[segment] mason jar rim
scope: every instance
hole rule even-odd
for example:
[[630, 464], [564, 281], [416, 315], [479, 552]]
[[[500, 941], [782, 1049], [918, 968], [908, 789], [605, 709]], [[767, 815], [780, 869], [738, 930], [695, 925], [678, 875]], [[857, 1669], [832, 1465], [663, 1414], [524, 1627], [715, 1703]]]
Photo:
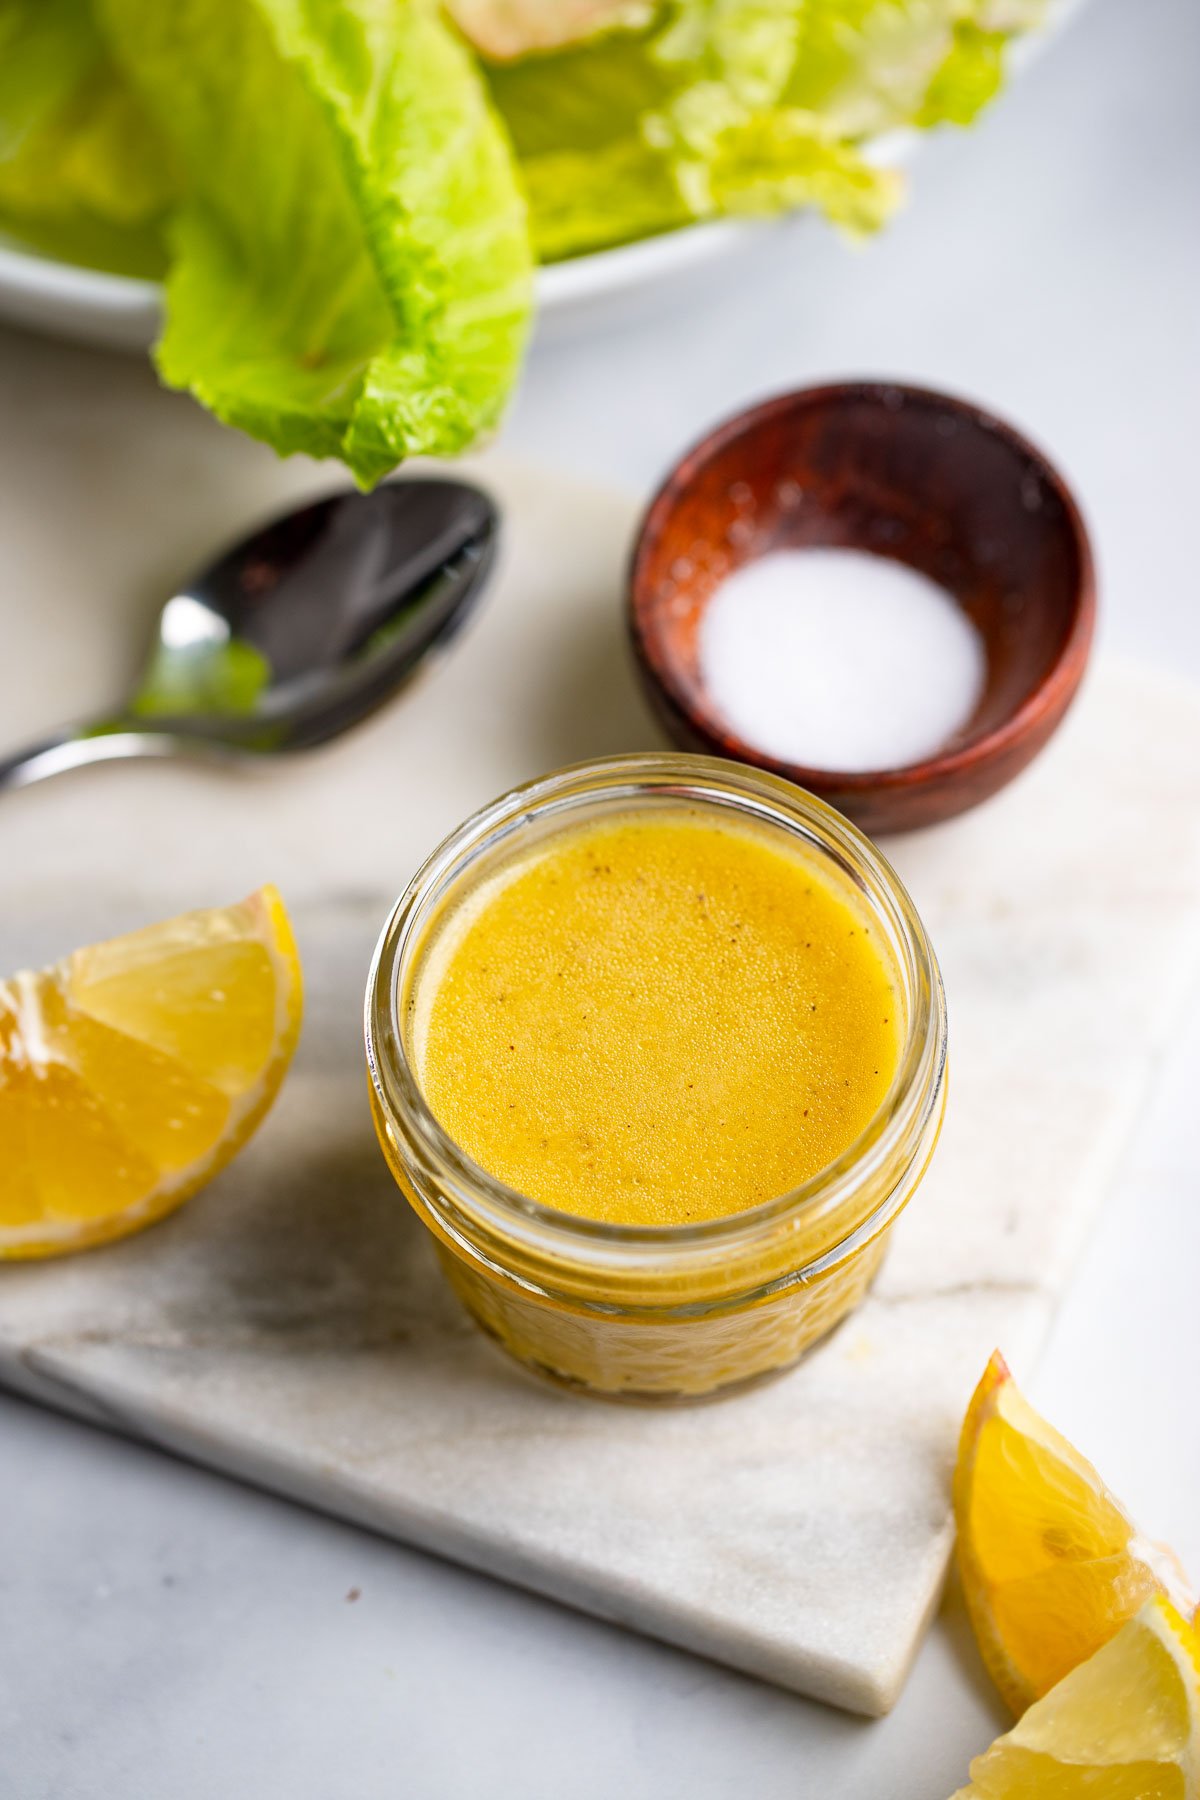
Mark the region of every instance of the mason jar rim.
[[[618, 1269], [743, 1247], [777, 1226], [817, 1219], [844, 1203], [906, 1144], [919, 1145], [942, 1093], [947, 1049], [946, 1008], [937, 960], [915, 905], [889, 862], [865, 835], [821, 799], [774, 774], [728, 760], [680, 752], [631, 753], [575, 763], [511, 789], [469, 816], [427, 857], [393, 907], [378, 940], [367, 983], [364, 1020], [368, 1072], [383, 1117], [402, 1131], [407, 1152], [460, 1220], [459, 1226], [439, 1208], [442, 1225], [468, 1248], [479, 1224], [544, 1255], [576, 1254]], [[784, 828], [826, 853], [835, 846], [871, 905], [889, 915], [905, 965], [907, 1033], [895, 1074], [882, 1102], [860, 1134], [830, 1163], [784, 1194], [717, 1218], [677, 1225], [624, 1224], [585, 1218], [535, 1200], [486, 1171], [446, 1131], [428, 1106], [409, 1058], [400, 1013], [402, 980], [440, 903], [479, 854], [545, 816], [600, 800], [639, 807], [653, 794], [680, 803], [712, 806]], [[887, 1219], [889, 1195], [847, 1234], [844, 1249]], [[825, 1252], [807, 1267], [810, 1273], [830, 1259]]]

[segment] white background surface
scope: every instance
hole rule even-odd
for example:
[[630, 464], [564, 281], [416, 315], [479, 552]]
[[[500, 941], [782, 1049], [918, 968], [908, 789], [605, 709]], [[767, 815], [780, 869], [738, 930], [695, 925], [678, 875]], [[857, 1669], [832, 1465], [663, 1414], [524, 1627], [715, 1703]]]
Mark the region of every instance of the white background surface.
[[[936, 1800], [964, 1779], [967, 1760], [1005, 1723], [979, 1669], [953, 1593], [896, 1713], [878, 1724], [843, 1717], [6, 1399], [0, 1402], [0, 1792], [6, 1800], [350, 1800], [566, 1800], [723, 1797]], [[1044, 443], [1077, 484], [1098, 540], [1107, 643], [1200, 677], [1200, 609], [1195, 570], [1200, 253], [1194, 173], [1200, 162], [1200, 15], [1190, 0], [1097, 0], [974, 135], [930, 144], [915, 168], [916, 202], [884, 240], [857, 254], [809, 222], [787, 230], [737, 268], [700, 273], [690, 301], [536, 353], [505, 438], [513, 449], [624, 485], [647, 487], [686, 441], [726, 411], [770, 390], [830, 375], [884, 373], [964, 390], [996, 406]], [[1180, 1041], [1030, 1392], [1096, 1461], [1152, 1534], [1168, 1538], [1200, 1570], [1200, 1439], [1190, 1398], [1199, 1349], [1200, 1194], [1192, 1125], [1200, 1067], [1200, 1020]]]

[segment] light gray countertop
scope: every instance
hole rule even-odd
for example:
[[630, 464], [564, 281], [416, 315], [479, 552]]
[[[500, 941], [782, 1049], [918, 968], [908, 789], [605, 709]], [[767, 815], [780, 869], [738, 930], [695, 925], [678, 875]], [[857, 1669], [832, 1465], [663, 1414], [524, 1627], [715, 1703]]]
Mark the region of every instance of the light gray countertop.
[[[559, 1800], [726, 1797], [936, 1800], [964, 1779], [967, 1761], [1005, 1723], [978, 1666], [953, 1592], [894, 1714], [874, 1724], [834, 1713], [12, 1400], [0, 1399], [0, 1792], [6, 1800], [262, 1800], [473, 1800], [483, 1795]], [[1200, 260], [1193, 177], [1200, 160], [1200, 15], [1189, 0], [1096, 0], [975, 133], [929, 144], [914, 167], [915, 202], [881, 242], [854, 252], [808, 221], [763, 240], [735, 267], [694, 271], [695, 301], [626, 315], [586, 339], [538, 347], [505, 436], [511, 450], [627, 487], [646, 488], [690, 436], [755, 395], [813, 379], [876, 372], [958, 389], [994, 405], [1043, 443], [1077, 484], [1098, 540], [1107, 645], [1200, 678], [1200, 607], [1195, 568]], [[1100, 1466], [1152, 1535], [1168, 1538], [1200, 1572], [1200, 1438], [1180, 1396], [1200, 1347], [1194, 1271], [1200, 1263], [1200, 1198], [1193, 1125], [1200, 1060], [1200, 1019], [1182, 1032], [1030, 1391]], [[1, 367], [26, 370], [0, 394], [0, 431], [52, 381], [55, 429], [71, 430], [70, 382], [93, 356], [7, 339]], [[46, 531], [62, 529], [46, 494]], [[133, 363], [115, 382], [145, 382]]]

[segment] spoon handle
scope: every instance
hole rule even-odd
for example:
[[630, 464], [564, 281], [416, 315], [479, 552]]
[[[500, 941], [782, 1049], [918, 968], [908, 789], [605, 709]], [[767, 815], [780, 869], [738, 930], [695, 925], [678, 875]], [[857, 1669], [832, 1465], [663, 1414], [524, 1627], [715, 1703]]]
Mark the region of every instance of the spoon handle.
[[162, 757], [177, 754], [181, 746], [174, 736], [106, 722], [67, 728], [24, 750], [8, 756], [0, 756], [0, 791], [23, 786], [94, 762], [139, 757]]

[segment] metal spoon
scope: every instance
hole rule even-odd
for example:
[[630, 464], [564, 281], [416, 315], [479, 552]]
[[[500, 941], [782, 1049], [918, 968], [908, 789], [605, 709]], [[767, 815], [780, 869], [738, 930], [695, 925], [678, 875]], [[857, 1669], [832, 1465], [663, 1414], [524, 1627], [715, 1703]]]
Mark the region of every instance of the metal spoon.
[[444, 645], [463, 622], [481, 592], [495, 556], [499, 516], [485, 494], [459, 481], [420, 478], [386, 483], [368, 495], [342, 494], [308, 505], [266, 526], [228, 551], [169, 598], [159, 616], [156, 640], [137, 689], [123, 708], [109, 717], [65, 729], [27, 750], [0, 760], [0, 789], [26, 784], [97, 760], [152, 756], [254, 759], [307, 748], [331, 739], [375, 710], [408, 680], [434, 647]]

